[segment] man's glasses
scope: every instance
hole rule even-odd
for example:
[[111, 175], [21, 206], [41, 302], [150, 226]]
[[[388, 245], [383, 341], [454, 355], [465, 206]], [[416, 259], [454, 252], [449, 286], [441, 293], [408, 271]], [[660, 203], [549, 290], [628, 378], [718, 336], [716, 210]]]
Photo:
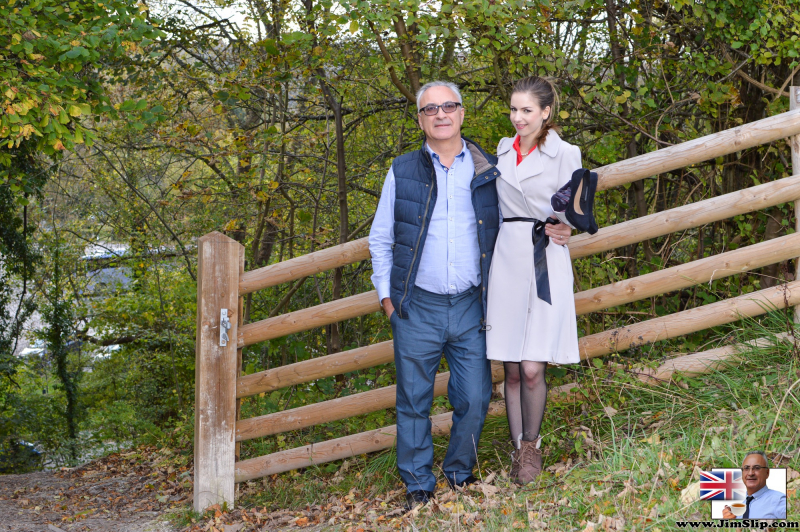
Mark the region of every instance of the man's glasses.
[[462, 104], [457, 102], [452, 102], [448, 101], [440, 105], [429, 104], [420, 109], [419, 109], [418, 113], [423, 113], [428, 116], [433, 116], [437, 114], [440, 107], [445, 113], [452, 113], [456, 111]]
[[754, 466], [746, 466], [742, 467], [742, 472], [747, 473], [751, 471], [755, 473], [757, 473], [761, 470], [766, 468], [767, 467], [756, 465]]

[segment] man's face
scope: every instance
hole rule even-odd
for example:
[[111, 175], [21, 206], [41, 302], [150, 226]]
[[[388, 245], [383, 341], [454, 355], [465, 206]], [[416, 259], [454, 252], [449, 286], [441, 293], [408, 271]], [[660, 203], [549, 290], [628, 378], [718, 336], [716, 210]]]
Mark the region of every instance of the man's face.
[[[746, 457], [742, 466], [742, 475], [743, 481], [747, 489], [748, 494], [752, 494], [763, 488], [766, 484], [769, 473], [765, 459], [761, 455], [755, 454], [751, 454]], [[758, 471], [753, 469], [755, 465], [756, 468], [761, 467]]]
[[[460, 130], [464, 117], [464, 110], [463, 106], [459, 106], [453, 113], [446, 113], [440, 107], [436, 115], [431, 116], [425, 115], [423, 111], [418, 113], [419, 124], [428, 139], [444, 141], [456, 137], [460, 137]], [[436, 86], [430, 88], [425, 91], [419, 105], [419, 110], [430, 104], [436, 105], [440, 105], [446, 102], [458, 102], [458, 98], [452, 90], [446, 87], [440, 86]]]

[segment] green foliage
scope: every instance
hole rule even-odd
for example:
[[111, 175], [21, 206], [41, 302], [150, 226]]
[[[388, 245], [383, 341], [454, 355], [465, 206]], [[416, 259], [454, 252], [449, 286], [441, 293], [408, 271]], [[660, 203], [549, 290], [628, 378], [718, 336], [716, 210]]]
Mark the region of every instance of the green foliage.
[[52, 157], [64, 150], [94, 139], [92, 129], [86, 127], [84, 120], [116, 115], [107, 97], [104, 84], [123, 79], [112, 69], [122, 66], [120, 61], [141, 51], [140, 46], [161, 35], [147, 20], [145, 5], [134, 6], [122, 1], [64, 3], [52, 0], [9, 0], [0, 7], [0, 99], [3, 111], [0, 115], [0, 141], [4, 145], [0, 155], [0, 175], [15, 188], [29, 188], [26, 177], [10, 169], [18, 166], [17, 159], [35, 151]]
[[[87, 399], [92, 407], [101, 410], [108, 404], [127, 403], [143, 422], [164, 424], [169, 420], [179, 418], [182, 409], [193, 402], [194, 352], [194, 336], [196, 297], [193, 283], [183, 272], [156, 264], [151, 270], [141, 271], [132, 290], [114, 297], [96, 302], [93, 311], [96, 317], [93, 323], [101, 337], [126, 339], [122, 349], [111, 353], [107, 358], [95, 361], [92, 373], [87, 377], [86, 386]], [[162, 295], [157, 277], [169, 291]]]
[[32, 443], [44, 453], [47, 461], [54, 464], [65, 464], [69, 453], [64, 436], [68, 432], [64, 415], [65, 403], [63, 393], [54, 390], [48, 377], [51, 371], [44, 360], [38, 359], [24, 364], [17, 368], [14, 378], [18, 385], [8, 380], [0, 381], [0, 447], [4, 448], [12, 442], [23, 441]]

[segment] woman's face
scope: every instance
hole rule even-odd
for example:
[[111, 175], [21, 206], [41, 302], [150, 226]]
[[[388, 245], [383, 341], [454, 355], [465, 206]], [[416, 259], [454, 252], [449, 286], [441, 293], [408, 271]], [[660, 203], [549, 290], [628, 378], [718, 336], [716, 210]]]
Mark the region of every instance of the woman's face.
[[541, 129], [545, 121], [549, 118], [551, 110], [549, 106], [542, 109], [537, 101], [533, 96], [526, 92], [517, 92], [512, 94], [510, 105], [510, 119], [520, 137], [524, 137], [537, 134]]

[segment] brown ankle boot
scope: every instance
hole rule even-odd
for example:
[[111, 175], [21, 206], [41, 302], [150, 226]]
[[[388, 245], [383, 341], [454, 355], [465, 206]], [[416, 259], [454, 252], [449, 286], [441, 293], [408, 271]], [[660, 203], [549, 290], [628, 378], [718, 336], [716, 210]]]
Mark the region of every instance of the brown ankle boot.
[[520, 448], [517, 452], [519, 453], [520, 468], [518, 474], [518, 483], [524, 485], [534, 481], [538, 477], [542, 470], [542, 455], [541, 450], [537, 448], [537, 441], [521, 441]]

